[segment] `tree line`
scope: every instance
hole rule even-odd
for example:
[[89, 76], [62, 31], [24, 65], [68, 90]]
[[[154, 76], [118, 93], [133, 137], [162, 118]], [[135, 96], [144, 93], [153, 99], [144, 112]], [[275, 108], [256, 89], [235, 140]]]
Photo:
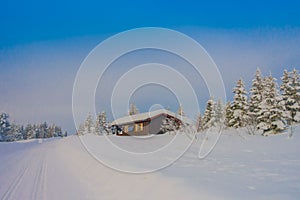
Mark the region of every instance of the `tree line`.
[[38, 138], [43, 138], [60, 137], [64, 137], [68, 136], [66, 130], [63, 134], [61, 127], [58, 126], [54, 124], [50, 125], [48, 125], [46, 121], [40, 124], [27, 124], [26, 126], [13, 123], [10, 123], [9, 116], [7, 113], [1, 113], [0, 116], [0, 141], [14, 141], [31, 139]]
[[275, 134], [280, 132], [289, 127], [292, 128], [294, 124], [299, 123], [300, 119], [300, 84], [299, 79], [300, 77], [298, 71], [295, 69], [289, 72], [284, 69], [280, 85], [278, 85], [277, 80], [271, 75], [267, 76], [263, 76], [258, 68], [249, 91], [249, 92], [246, 91], [244, 82], [242, 78], [238, 80], [233, 90], [233, 101], [227, 102], [224, 107], [219, 99], [216, 103], [212, 97], [207, 102], [205, 111], [203, 115], [199, 114], [196, 120], [197, 131], [208, 129], [206, 128], [221, 126], [237, 128], [246, 128], [249, 134], [254, 134], [258, 131], [260, 131], [262, 135]]
[[[112, 134], [112, 130], [110, 124], [107, 119], [107, 116], [105, 111], [103, 111], [98, 113], [95, 120], [93, 120], [91, 113], [89, 113], [83, 123], [80, 124], [76, 134], [78, 135], [82, 135], [86, 134], [91, 133], [98, 135], [107, 135]], [[173, 119], [166, 118], [163, 123], [161, 130], [165, 132], [170, 131], [172, 131], [179, 127], [179, 124]], [[134, 115], [139, 114], [139, 110], [135, 104], [131, 103], [127, 114], [130, 115]], [[182, 107], [181, 104], [178, 110], [178, 115], [184, 115], [184, 112]]]
[[109, 124], [107, 120], [106, 112], [104, 111], [101, 112], [97, 114], [96, 120], [93, 120], [92, 115], [89, 113], [85, 120], [82, 124], [80, 124], [76, 134], [79, 135], [83, 135], [89, 133], [93, 133], [97, 135], [111, 134], [111, 130]]
[[[298, 72], [295, 68], [291, 71], [284, 70], [281, 80], [280, 85], [272, 75], [266, 76], [262, 76], [260, 69], [257, 69], [249, 91], [246, 90], [244, 80], [240, 78], [233, 89], [233, 100], [228, 102], [224, 105], [221, 100], [215, 101], [212, 96], [207, 102], [205, 110], [203, 114], [199, 113], [193, 125], [198, 133], [213, 127], [220, 128], [245, 128], [249, 134], [255, 134], [259, 132], [264, 135], [280, 133], [290, 127], [292, 135], [292, 129], [295, 124], [300, 122], [300, 77]], [[86, 119], [79, 127], [77, 134], [82, 135], [88, 133], [93, 133], [99, 135], [110, 134], [111, 130], [107, 119], [106, 112], [102, 110], [94, 121], [89, 113]], [[182, 128], [180, 123], [172, 118], [168, 118], [163, 121], [161, 130], [165, 132], [171, 132], [177, 129]], [[139, 113], [138, 109], [132, 102], [129, 107], [128, 115], [134, 115]], [[185, 115], [181, 104], [176, 114], [181, 115]]]
[[[93, 118], [91, 114], [92, 113], [89, 113], [83, 123], [80, 124], [76, 134], [79, 135], [83, 135], [88, 133], [92, 133], [98, 135], [105, 135], [112, 134], [112, 130], [109, 121], [108, 123], [107, 115], [105, 111], [103, 111], [98, 113], [95, 120]], [[129, 115], [135, 115], [139, 113], [139, 109], [137, 107], [134, 103], [131, 103], [129, 107], [128, 114]]]

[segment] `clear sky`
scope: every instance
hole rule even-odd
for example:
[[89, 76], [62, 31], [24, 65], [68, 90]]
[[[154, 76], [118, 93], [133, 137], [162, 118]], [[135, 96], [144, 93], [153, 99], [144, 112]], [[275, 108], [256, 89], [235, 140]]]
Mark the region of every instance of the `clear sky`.
[[9, 1], [1, 1], [0, 12], [1, 38], [0, 42], [2, 48], [6, 46], [32, 42], [90, 35], [111, 34], [133, 28], [147, 26], [158, 26], [171, 28], [186, 27], [197, 27], [230, 29], [243, 28], [249, 29], [265, 27], [280, 28], [287, 27], [299, 27], [300, 23], [299, 10], [300, 5], [299, 1], [260, 1], [255, 3], [252, 1], [165, 1], [158, 0], [150, 1], [82, 1], [62, 1], [58, 0], [48, 1], [31, 0], [25, 1], [11, 0]]
[[10, 112], [12, 118], [21, 123], [49, 121], [59, 124], [70, 131], [74, 130], [71, 108], [71, 98], [73, 82], [77, 71], [84, 58], [95, 45], [107, 38], [119, 32], [134, 28], [153, 26], [169, 28], [183, 32], [201, 43], [216, 62], [224, 78], [228, 98], [236, 80], [243, 76], [249, 88], [254, 72], [257, 67], [261, 68], [264, 74], [272, 73], [278, 79], [284, 68], [291, 69], [295, 67], [299, 69], [300, 63], [300, 1], [259, 1], [255, 3], [251, 1], [93, 1], [29, 1], [0, 1], [0, 101], [0, 111]]

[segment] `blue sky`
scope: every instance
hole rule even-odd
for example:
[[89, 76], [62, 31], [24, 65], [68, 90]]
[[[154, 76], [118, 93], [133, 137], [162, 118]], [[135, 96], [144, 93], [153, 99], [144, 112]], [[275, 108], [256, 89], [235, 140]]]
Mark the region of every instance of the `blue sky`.
[[88, 35], [111, 34], [133, 28], [147, 26], [158, 26], [170, 28], [187, 27], [197, 27], [229, 29], [244, 28], [249, 29], [265, 27], [279, 28], [286, 27], [299, 27], [300, 23], [299, 10], [300, 5], [299, 1], [262, 1], [255, 3], [251, 1], [147, 1], [84, 1], [80, 2], [76, 1], [40, 1], [36, 0], [22, 1], [10, 0], [12, 1], [2, 1], [0, 8], [0, 24], [1, 28], [0, 37], [1, 47], [23, 43], [28, 43], [37, 41], [61, 39]]
[[275, 77], [279, 78], [284, 68], [300, 67], [300, 26], [299, 1], [264, 1], [256, 3], [249, 1], [119, 1], [84, 1], [80, 2], [72, 1], [0, 1], [0, 88], [1, 92], [0, 105], [0, 111], [5, 111], [11, 113], [11, 117], [20, 123], [50, 121], [59, 124], [70, 131], [74, 130], [71, 108], [72, 87], [77, 70], [87, 54], [101, 41], [119, 32], [134, 28], [153, 26], [169, 28], [180, 31], [195, 39], [202, 44], [215, 61], [223, 75], [228, 97], [235, 81], [240, 77], [244, 77], [248, 87], [257, 67], [261, 68], [264, 74], [272, 73]]

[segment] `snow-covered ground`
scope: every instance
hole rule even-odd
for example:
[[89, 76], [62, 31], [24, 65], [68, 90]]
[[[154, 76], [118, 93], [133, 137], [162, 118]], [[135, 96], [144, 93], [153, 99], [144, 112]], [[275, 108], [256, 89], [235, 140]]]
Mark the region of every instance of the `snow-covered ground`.
[[[193, 143], [186, 153], [177, 161], [170, 166], [152, 173], [136, 174], [123, 173], [112, 169], [99, 163], [95, 158], [88, 153], [77, 136], [72, 136], [65, 138], [61, 138], [8, 143], [0, 143], [0, 199], [116, 199], [206, 199], [296, 199], [300, 198], [300, 127], [297, 127], [293, 139], [288, 139], [287, 134], [266, 137], [258, 136], [251, 136], [233, 131], [225, 131], [211, 154], [201, 160], [197, 158], [201, 142], [205, 138], [198, 135], [198, 141]], [[141, 153], [152, 151], [172, 140], [174, 136], [166, 135], [161, 135], [148, 139], [132, 141], [129, 137], [122, 137], [110, 136], [111, 141], [126, 150]], [[105, 151], [107, 142], [105, 137], [89, 135], [86, 139], [91, 139], [103, 146], [90, 147], [96, 148], [95, 152], [103, 152], [103, 159], [108, 162], [126, 164], [126, 161], [118, 160], [113, 152]], [[168, 158], [175, 154], [182, 150], [188, 140], [186, 136], [180, 135], [172, 151], [161, 156], [152, 158], [151, 162], [155, 163]], [[207, 141], [212, 140], [209, 136]]]

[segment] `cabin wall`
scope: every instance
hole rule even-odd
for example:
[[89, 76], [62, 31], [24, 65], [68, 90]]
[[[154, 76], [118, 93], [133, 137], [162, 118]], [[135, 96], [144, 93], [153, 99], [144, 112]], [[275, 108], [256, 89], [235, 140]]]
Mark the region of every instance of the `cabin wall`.
[[[164, 119], [168, 116], [164, 115], [161, 115], [151, 119], [151, 121], [138, 122], [122, 125], [121, 125], [123, 132], [123, 134], [118, 134], [123, 136], [130, 135], [132, 136], [137, 135], [144, 135], [159, 134], [164, 133], [160, 130]], [[135, 124], [140, 124], [138, 123], [143, 123], [143, 130], [141, 131], [134, 131], [134, 128], [132, 131], [128, 130], [129, 131], [124, 130], [125, 125], [126, 126], [131, 127], [133, 126], [133, 128]]]
[[[121, 134], [125, 136], [128, 135], [132, 136], [137, 135], [148, 135], [149, 133], [149, 127], [147, 122], [137, 122], [135, 123], [133, 123], [122, 125], [123, 134]], [[135, 125], [136, 124], [141, 124], [139, 123], [143, 123], [143, 130], [141, 131], [135, 131], [134, 127]], [[125, 125], [126, 126], [134, 128], [131, 130], [127, 130], [129, 131], [124, 130]]]
[[163, 115], [161, 115], [157, 117], [152, 119], [149, 125], [149, 134], [158, 134], [162, 133], [160, 129], [161, 129], [162, 124], [163, 120], [167, 117]]
[[[162, 123], [166, 116], [162, 115], [161, 115], [157, 117], [152, 119], [151, 121], [147, 121], [143, 122], [143, 131], [128, 131], [127, 134], [130, 135], [145, 135], [158, 134], [162, 133], [160, 129], [161, 129]], [[132, 126], [135, 124], [129, 124]]]

